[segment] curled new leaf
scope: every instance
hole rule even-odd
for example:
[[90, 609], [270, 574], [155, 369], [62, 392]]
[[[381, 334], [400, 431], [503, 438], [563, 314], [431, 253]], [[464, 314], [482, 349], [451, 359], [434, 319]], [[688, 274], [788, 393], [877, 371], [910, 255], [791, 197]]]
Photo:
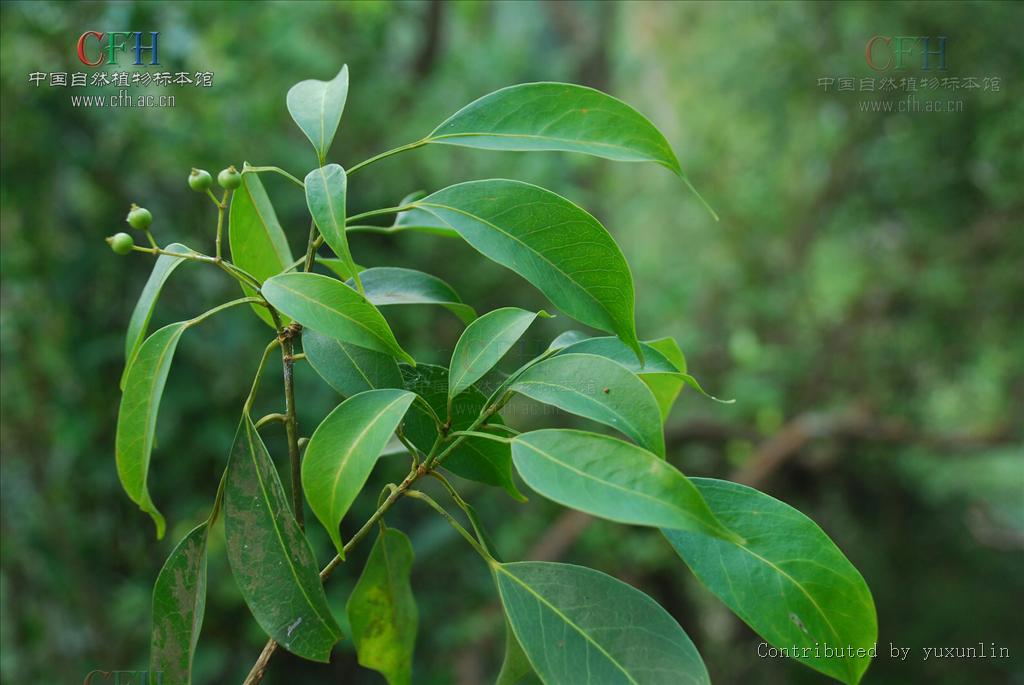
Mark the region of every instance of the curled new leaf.
[[165, 528], [165, 520], [151, 500], [147, 484], [149, 467], [159, 406], [176, 347], [189, 322], [177, 322], [161, 328], [144, 341], [139, 349], [127, 375], [119, 409], [115, 445], [117, 471], [123, 487], [130, 498], [152, 517], [157, 529], [157, 537], [162, 538]]
[[383, 389], [363, 392], [347, 399], [327, 416], [313, 434], [307, 445], [301, 468], [302, 487], [313, 512], [325, 527], [339, 554], [344, 558], [344, 551], [339, 530], [339, 524], [367, 480], [378, 458], [416, 396], [405, 390]]
[[457, 184], [431, 194], [416, 204], [456, 231], [473, 247], [492, 260], [516, 272], [536, 287], [566, 314], [585, 324], [616, 334], [642, 357], [635, 330], [633, 281], [624, 257], [611, 235], [593, 216], [563, 197], [535, 185], [509, 180], [484, 180]]
[[312, 550], [288, 505], [288, 501], [269, 453], [248, 416], [243, 416], [235, 437], [224, 486], [224, 521], [229, 564], [246, 604], [262, 629], [288, 651], [310, 660], [327, 662], [332, 647], [342, 635], [331, 614]]
[[539, 677], [548, 685], [575, 685], [582, 682], [633, 685], [709, 685], [710, 681], [705, 666], [692, 642], [675, 620], [652, 599], [640, 591], [604, 573], [574, 565], [544, 562], [492, 564], [504, 611], [515, 636]]
[[[738, 542], [681, 530], [663, 531], [669, 542], [700, 580], [759, 635], [775, 646], [793, 648], [797, 659], [812, 668], [851, 685], [858, 683], [871, 662], [867, 652], [877, 641], [877, 620], [873, 600], [863, 577], [822, 530], [805, 515], [778, 500], [743, 485], [714, 479], [696, 478], [692, 481], [721, 522], [745, 540]], [[826, 656], [825, 646], [844, 649], [839, 656]]]

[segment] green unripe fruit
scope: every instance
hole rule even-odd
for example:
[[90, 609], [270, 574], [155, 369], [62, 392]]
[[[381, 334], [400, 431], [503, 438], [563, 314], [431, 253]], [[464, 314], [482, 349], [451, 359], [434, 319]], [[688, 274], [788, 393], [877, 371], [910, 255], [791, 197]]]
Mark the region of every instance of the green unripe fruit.
[[234, 166], [230, 166], [218, 173], [218, 183], [224, 188], [230, 190], [237, 189], [241, 184], [242, 180], [241, 176]]
[[134, 241], [131, 235], [123, 232], [119, 232], [109, 239], [109, 241], [112, 251], [119, 255], [125, 255], [131, 252], [134, 246]]
[[205, 170], [193, 168], [189, 176], [188, 181], [189, 186], [196, 192], [203, 192], [209, 189], [212, 185], [212, 176]]
[[152, 215], [148, 210], [142, 207], [132, 204], [126, 219], [129, 224], [134, 228], [140, 230], [145, 230], [152, 224]]

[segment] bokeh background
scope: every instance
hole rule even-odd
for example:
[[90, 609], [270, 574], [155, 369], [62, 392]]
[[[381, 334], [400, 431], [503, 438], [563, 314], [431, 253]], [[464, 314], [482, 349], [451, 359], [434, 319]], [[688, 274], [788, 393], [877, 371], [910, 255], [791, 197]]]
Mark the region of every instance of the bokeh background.
[[[151, 523], [122, 494], [114, 469], [113, 442], [125, 325], [152, 263], [145, 255], [115, 258], [102, 239], [120, 229], [131, 201], [152, 209], [157, 239], [211, 250], [214, 209], [184, 183], [192, 165], [215, 171], [231, 163], [277, 164], [302, 177], [313, 164], [312, 152], [285, 109], [285, 91], [299, 79], [329, 78], [346, 62], [352, 79], [347, 108], [330, 159], [346, 165], [420, 137], [460, 106], [503, 85], [535, 80], [573, 81], [606, 90], [635, 105], [666, 132], [690, 177], [722, 217], [717, 224], [671, 173], [652, 165], [620, 165], [584, 156], [424, 149], [372, 166], [350, 184], [351, 212], [392, 205], [406, 193], [475, 178], [513, 177], [545, 185], [587, 207], [614, 233], [633, 267], [642, 337], [676, 336], [705, 387], [732, 406], [684, 392], [667, 426], [670, 460], [689, 474], [740, 479], [790, 503], [817, 520], [865, 575], [878, 605], [881, 655], [866, 675], [866, 683], [1024, 683], [1024, 554], [1024, 100], [1021, 96], [1023, 5], [1008, 3], [237, 3], [4, 3], [2, 7], [2, 476], [2, 628], [0, 681], [77, 683], [92, 669], [137, 669], [147, 665], [150, 586], [175, 540], [205, 517], [267, 329], [241, 307], [186, 335], [162, 404], [150, 488], [171, 524], [165, 541], [154, 541]], [[594, 566], [638, 586], [662, 602], [694, 638], [716, 683], [814, 683], [825, 679], [792, 662], [757, 658], [757, 637], [696, 583], [656, 533], [591, 521], [534, 498], [520, 506], [496, 490], [464, 483], [505, 558], [555, 559]], [[502, 626], [487, 571], [444, 523], [410, 500], [388, 518], [411, 534], [417, 554], [413, 580], [421, 614], [415, 682], [466, 685], [492, 680], [501, 654]], [[30, 72], [80, 71], [74, 44], [84, 30], [158, 30], [164, 69], [215, 72], [213, 88], [172, 88], [174, 108], [121, 110], [72, 108], [68, 89], [31, 85]], [[823, 92], [818, 78], [879, 76], [864, 64], [864, 45], [872, 35], [947, 35], [949, 76], [1001, 77], [1001, 89], [959, 91], [963, 112], [860, 112], [858, 93]], [[361, 264], [416, 267], [446, 278], [479, 312], [503, 305], [545, 306], [540, 294], [464, 245], [428, 236], [358, 236], [352, 248]], [[197, 683], [240, 682], [265, 640], [233, 586], [219, 531], [213, 536], [207, 614], [195, 667]], [[233, 283], [217, 270], [186, 264], [166, 286], [152, 327], [191, 316], [236, 293]], [[444, 310], [412, 309], [390, 316], [400, 341], [419, 358], [442, 362], [461, 329]], [[378, 674], [358, 668], [348, 641], [326, 666], [278, 655], [266, 679], [270, 683], [383, 683]], [[302, 195], [283, 178], [264, 179], [296, 251], [304, 244], [307, 223]], [[339, 399], [305, 367], [298, 371], [300, 422], [306, 435]], [[1010, 648], [1011, 659], [921, 660], [921, 648], [981, 643]], [[339, 617], [367, 547], [330, 581], [327, 593]], [[562, 316], [535, 328], [530, 344], [540, 347], [571, 323]], [[523, 429], [555, 417], [522, 405], [509, 419]], [[398, 458], [378, 466], [369, 491], [405, 473]], [[271, 374], [260, 403], [273, 412], [279, 387]], [[371, 496], [344, 522], [348, 531], [373, 507]], [[905, 663], [888, 657], [888, 643], [913, 648]], [[310, 534], [323, 560], [330, 547], [314, 525]], [[268, 428], [270, 448], [283, 460], [283, 439]], [[913, 60], [903, 76], [922, 76]]]

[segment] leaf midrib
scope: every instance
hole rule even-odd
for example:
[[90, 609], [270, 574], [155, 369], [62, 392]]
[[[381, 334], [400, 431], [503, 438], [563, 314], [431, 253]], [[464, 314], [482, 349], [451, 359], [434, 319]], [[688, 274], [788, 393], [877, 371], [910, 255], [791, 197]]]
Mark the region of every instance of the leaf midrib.
[[303, 597], [315, 616], [331, 636], [336, 636], [336, 633], [324, 619], [308, 594], [304, 585], [301, 581], [277, 521], [277, 517], [272, 514], [275, 510], [270, 500], [268, 491], [255, 456], [256, 452], [252, 437], [251, 421], [246, 420], [246, 438], [249, 448], [250, 457], [259, 486], [260, 492], [267, 507], [266, 511], [271, 522], [271, 526], [283, 552], [283, 556], [287, 559], [289, 569]]
[[[558, 459], [534, 445], [521, 439], [513, 439], [519, 444], [523, 445], [555, 464], [575, 473], [585, 478], [607, 486], [656, 503], [662, 506], [669, 506], [678, 513], [696, 522], [699, 528], [707, 528], [706, 524], [694, 514], [684, 509], [680, 509], [675, 505], [642, 492], [625, 487], [612, 482], [600, 479]], [[660, 460], [655, 459], [657, 464], [663, 464]], [[667, 526], [654, 526], [658, 528]]]
[[[584, 630], [544, 597], [522, 580], [507, 570], [503, 564], [495, 564], [495, 569], [509, 577], [523, 588], [537, 600], [548, 608], [578, 633], [613, 665], [620, 670], [633, 685], [641, 685], [611, 654], [606, 651], [602, 645], [593, 638]], [[502, 590], [499, 583], [499, 592]]]

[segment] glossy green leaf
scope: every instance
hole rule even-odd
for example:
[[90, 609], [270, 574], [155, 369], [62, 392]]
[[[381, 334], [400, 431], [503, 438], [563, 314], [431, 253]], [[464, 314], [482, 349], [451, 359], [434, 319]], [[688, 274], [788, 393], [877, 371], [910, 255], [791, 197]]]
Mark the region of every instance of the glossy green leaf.
[[306, 659], [327, 662], [332, 647], [342, 635], [330, 612], [314, 555], [290, 508], [288, 499], [266, 448], [248, 416], [244, 416], [235, 437], [224, 487], [224, 515], [226, 543], [230, 567], [243, 597], [256, 621], [265, 632], [287, 650]]
[[345, 558], [339, 527], [341, 520], [365, 484], [378, 458], [416, 396], [412, 392], [394, 389], [368, 390], [350, 397], [333, 410], [316, 429], [306, 446], [301, 469], [302, 486], [311, 508], [326, 529], [339, 554]]
[[[516, 500], [525, 501], [515, 484], [512, 474], [511, 450], [508, 444], [482, 438], [469, 437], [463, 440], [445, 459], [443, 467], [461, 477], [502, 488]], [[442, 422], [446, 416], [449, 384], [448, 370], [440, 366], [421, 364], [415, 368], [401, 366], [406, 388], [422, 397]], [[406, 436], [419, 449], [425, 453], [429, 451], [438, 435], [436, 422], [420, 404], [416, 403], [411, 407], [403, 426]], [[473, 385], [453, 400], [451, 407], [452, 431], [467, 430], [487, 404], [487, 397]], [[502, 424], [501, 416], [495, 415], [489, 420], [489, 424]], [[483, 432], [498, 431], [485, 425], [476, 430]]]
[[[143, 341], [157, 301], [163, 286], [175, 269], [186, 260], [182, 257], [163, 254], [157, 258], [149, 278], [142, 291], [131, 316], [127, 331], [125, 345], [125, 366], [120, 381], [120, 389], [124, 390], [128, 370]], [[163, 248], [167, 252], [178, 254], [189, 254], [194, 251], [179, 243], [172, 243]]]
[[679, 370], [659, 351], [647, 343], [640, 343], [644, 353], [644, 359], [642, 364], [630, 347], [617, 337], [608, 336], [581, 339], [563, 347], [558, 351], [559, 355], [582, 353], [595, 355], [607, 358], [618, 363], [636, 374], [658, 372], [675, 372]]
[[604, 357], [590, 354], [559, 354], [536, 363], [524, 371], [509, 388], [514, 391], [538, 401], [555, 406], [565, 411], [605, 424], [623, 433], [648, 450], [664, 458], [665, 446], [661, 416], [657, 402], [648, 387], [625, 367]]
[[358, 272], [350, 251], [345, 231], [346, 211], [347, 179], [345, 171], [340, 165], [330, 164], [311, 171], [304, 179], [307, 205], [312, 217], [325, 241], [340, 259], [350, 273], [354, 274]]
[[157, 537], [162, 539], [165, 529], [165, 520], [151, 500], [147, 485], [149, 466], [159, 405], [176, 348], [183, 332], [188, 326], [188, 322], [177, 322], [159, 329], [143, 342], [128, 372], [119, 408], [115, 445], [117, 470], [121, 483], [129, 497], [153, 518], [157, 531]]
[[871, 594], [862, 576], [823, 531], [806, 516], [782, 502], [746, 486], [714, 479], [696, 478], [692, 480], [723, 524], [744, 538], [743, 544], [678, 530], [662, 532], [698, 578], [760, 636], [775, 647], [809, 647], [808, 656], [797, 659], [812, 668], [851, 685], [859, 682], [870, 663], [870, 657], [846, 653], [841, 657], [825, 657], [824, 646], [869, 650], [877, 641], [877, 618]]
[[412, 665], [418, 622], [418, 613], [410, 582], [413, 553], [412, 545], [406, 535], [394, 528], [385, 528], [381, 532], [370, 552], [367, 562], [347, 603], [346, 607], [359, 664], [382, 673], [389, 685], [409, 685], [412, 681]]
[[679, 372], [684, 373], [687, 371], [687, 365], [685, 357], [677, 342], [671, 337], [664, 337], [659, 339], [647, 341], [646, 344], [660, 352]]
[[538, 316], [547, 316], [546, 312], [532, 312], [513, 307], [507, 307], [488, 312], [468, 326], [458, 341], [453, 351], [450, 368], [448, 398], [454, 398], [481, 378], [510, 350]]
[[[262, 281], [287, 269], [294, 261], [291, 251], [274, 209], [258, 175], [254, 173], [243, 173], [241, 186], [233, 193], [230, 207], [228, 236], [232, 260], [234, 264]], [[265, 307], [253, 303], [253, 310], [269, 325], [274, 326], [272, 318]], [[251, 296], [255, 294], [251, 288], [242, 286], [246, 295]]]
[[168, 685], [188, 685], [191, 681], [192, 663], [203, 620], [206, 599], [208, 522], [204, 522], [188, 533], [174, 549], [161, 570], [154, 586], [152, 605], [153, 624], [151, 636], [150, 671], [162, 674], [162, 682]]
[[687, 382], [687, 376], [680, 372], [685, 370], [685, 361], [679, 348], [671, 338], [641, 343], [645, 363], [641, 365], [632, 350], [616, 337], [597, 337], [577, 340], [565, 346], [559, 351], [559, 355], [581, 353], [593, 354], [608, 358], [624, 366], [637, 375], [647, 386], [655, 398], [664, 422], [681, 390]]
[[361, 295], [340, 281], [326, 276], [310, 273], [285, 273], [271, 278], [264, 283], [261, 290], [264, 297], [271, 305], [303, 325], [341, 341], [389, 354], [413, 364], [414, 360], [401, 348], [384, 318], [376, 308]]
[[472, 307], [464, 303], [452, 287], [441, 279], [426, 273], [412, 269], [393, 267], [374, 267], [361, 272], [360, 276], [367, 300], [377, 306], [416, 304], [433, 304], [442, 306], [450, 311], [466, 324], [472, 322], [476, 317], [476, 312]]
[[666, 461], [636, 445], [604, 435], [574, 430], [545, 429], [517, 435], [512, 441], [512, 455], [517, 470], [525, 482], [538, 493], [560, 504], [603, 518], [622, 523], [678, 529], [731, 537], [722, 527], [690, 480]]
[[293, 86], [287, 93], [286, 101], [288, 110], [292, 118], [312, 144], [321, 163], [324, 161], [335, 136], [346, 103], [349, 85], [348, 65], [344, 65], [332, 81], [304, 80]]
[[494, 565], [496, 580], [505, 613], [518, 641], [540, 679], [548, 685], [576, 685], [580, 683], [599, 683], [603, 685], [708, 685], [710, 681], [705, 666], [692, 642], [676, 621], [649, 596], [625, 583], [598, 571], [574, 565], [545, 562], [518, 562]]
[[303, 349], [312, 368], [330, 385], [342, 395], [349, 397], [368, 390], [387, 388], [403, 388], [403, 381], [398, 365], [392, 356], [379, 352], [340, 341], [311, 329], [307, 329], [303, 332], [302, 341]]
[[667, 140], [649, 120], [627, 104], [605, 93], [583, 86], [560, 83], [527, 83], [501, 89], [472, 102], [442, 123], [425, 139], [429, 142], [495, 150], [580, 152], [612, 160], [629, 162], [648, 161], [657, 163], [681, 175], [680, 165]]
[[560, 309], [580, 322], [616, 334], [640, 354], [634, 319], [634, 292], [632, 278], [626, 261], [611, 235], [594, 217], [565, 198], [537, 186], [510, 180], [484, 180], [457, 184], [432, 194], [416, 203], [460, 234], [470, 245], [492, 260], [516, 272], [540, 290]]
[[560, 334], [552, 340], [547, 349], [551, 351], [559, 350], [582, 340], [588, 339], [590, 335], [578, 330], [568, 330]]

